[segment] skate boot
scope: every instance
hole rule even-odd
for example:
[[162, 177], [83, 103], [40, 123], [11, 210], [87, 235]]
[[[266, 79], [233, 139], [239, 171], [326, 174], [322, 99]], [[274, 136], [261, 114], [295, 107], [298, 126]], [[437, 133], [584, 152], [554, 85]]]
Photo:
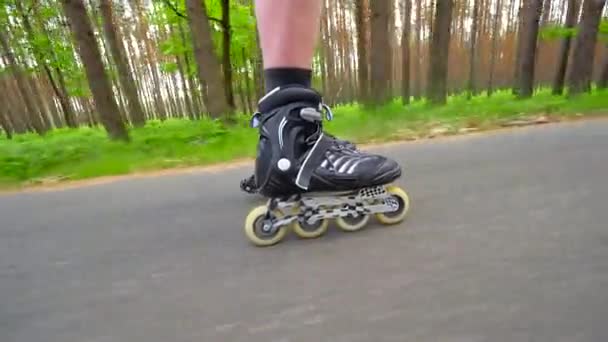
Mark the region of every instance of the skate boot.
[[259, 101], [259, 113], [254, 116], [253, 123], [259, 130], [259, 139], [254, 178], [258, 194], [269, 198], [267, 205], [253, 209], [246, 218], [245, 231], [250, 240], [258, 246], [274, 245], [282, 240], [290, 227], [300, 238], [316, 238], [324, 234], [327, 230], [330, 219], [335, 219], [338, 226], [345, 231], [356, 231], [362, 229], [373, 214], [383, 224], [395, 224], [402, 221], [409, 210], [409, 198], [405, 191], [390, 184], [401, 176], [401, 167], [394, 161], [386, 157], [357, 150], [350, 144], [341, 143], [338, 139], [327, 136], [323, 131], [322, 123], [324, 114], [328, 119], [332, 118], [331, 110], [323, 103], [320, 95], [313, 90], [299, 86], [289, 86], [275, 89]]
[[[248, 193], [253, 194], [257, 193], [257, 187], [255, 179], [255, 173], [246, 178], [241, 180], [240, 185], [241, 190]], [[349, 141], [339, 139], [336, 137], [328, 133], [324, 134], [331, 139], [335, 140], [336, 144], [340, 145], [344, 148], [353, 149], [351, 150], [356, 150], [357, 148], [355, 144]]]

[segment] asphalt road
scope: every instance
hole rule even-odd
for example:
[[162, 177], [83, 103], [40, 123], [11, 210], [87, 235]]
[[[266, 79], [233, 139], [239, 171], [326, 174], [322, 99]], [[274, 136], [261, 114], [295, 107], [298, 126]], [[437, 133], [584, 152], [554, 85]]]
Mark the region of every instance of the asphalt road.
[[333, 229], [321, 239], [306, 242], [292, 237], [275, 247], [262, 249], [251, 246], [241, 230], [245, 215], [260, 199], [240, 192], [237, 183], [251, 171], [247, 168], [131, 180], [59, 191], [0, 195], [0, 342], [37, 342], [328, 341], [551, 342], [608, 341], [608, 120], [598, 120], [384, 147], [376, 149], [400, 160], [406, 175], [399, 183], [408, 189], [413, 201], [411, 215], [402, 225], [386, 228], [375, 223], [363, 232], [348, 234]]

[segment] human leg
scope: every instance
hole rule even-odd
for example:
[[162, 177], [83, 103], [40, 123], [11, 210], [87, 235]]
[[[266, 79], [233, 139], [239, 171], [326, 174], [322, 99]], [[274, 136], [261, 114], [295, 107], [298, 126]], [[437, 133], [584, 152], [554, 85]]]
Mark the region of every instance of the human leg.
[[342, 229], [353, 231], [361, 229], [373, 213], [385, 224], [399, 223], [409, 208], [409, 198], [400, 188], [385, 186], [401, 176], [401, 167], [394, 161], [383, 156], [359, 152], [354, 145], [331, 136], [324, 132], [322, 123], [324, 115], [331, 116], [331, 111], [323, 103], [321, 95], [311, 88], [311, 66], [316, 42], [318, 37], [321, 8], [321, 0], [256, 0], [256, 10], [263, 57], [266, 94], [258, 103], [258, 111], [254, 121], [259, 129], [259, 137], [254, 175], [240, 184], [242, 188], [250, 193], [253, 188], [262, 195], [271, 198], [267, 205], [252, 210], [247, 217], [245, 224], [246, 235], [257, 245], [266, 246], [279, 242], [285, 234], [285, 227], [290, 225], [296, 234], [304, 238], [318, 237], [326, 231], [328, 219], [335, 218]]
[[[265, 92], [267, 93], [278, 87], [290, 85], [299, 85], [305, 88], [311, 88], [312, 68], [312, 63], [314, 52], [319, 36], [322, 0], [256, 0], [256, 14], [264, 67]], [[242, 190], [251, 193], [255, 193], [257, 188], [254, 174], [247, 178], [242, 180], [240, 184]], [[354, 149], [355, 145], [347, 141], [339, 140], [337, 141], [345, 146]]]

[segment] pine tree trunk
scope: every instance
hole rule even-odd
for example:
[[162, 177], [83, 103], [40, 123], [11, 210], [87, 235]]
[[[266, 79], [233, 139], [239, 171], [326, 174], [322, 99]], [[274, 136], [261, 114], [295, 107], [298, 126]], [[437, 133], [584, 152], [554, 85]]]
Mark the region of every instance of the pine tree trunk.
[[539, 27], [539, 22], [543, 4], [542, 0], [525, 0], [522, 12], [522, 21], [521, 31], [519, 36], [521, 41], [519, 45], [516, 83], [514, 87], [514, 92], [520, 98], [528, 98], [532, 96], [534, 83], [535, 69], [535, 64], [537, 49], [537, 39]]
[[405, 4], [403, 24], [403, 31], [401, 44], [402, 46], [402, 102], [405, 104], [409, 104], [411, 95], [410, 92], [410, 42], [411, 20], [411, 9], [412, 5], [411, 0], [405, 0]]
[[249, 69], [250, 65], [245, 48], [243, 48], [242, 51], [242, 56], [245, 72], [244, 79], [245, 77], [245, 83], [247, 106], [246, 110], [251, 113], [253, 113], [254, 109], [252, 106], [253, 102], [252, 99], [252, 94], [251, 77], [249, 73]]
[[[67, 98], [67, 92], [63, 91], [57, 87], [56, 82], [54, 81], [52, 73], [49, 66], [39, 53], [34, 48], [34, 56], [39, 67], [44, 71], [47, 76], [55, 94], [58, 99], [63, 112], [66, 124], [70, 127], [75, 127], [73, 120], [74, 114]], [[25, 31], [29, 41], [34, 43], [35, 39], [35, 36], [28, 16], [23, 9], [23, 4], [19, 1], [15, 2], [17, 11], [20, 13]], [[45, 23], [41, 24], [43, 33], [50, 39], [45, 27]], [[35, 5], [32, 9], [37, 16], [36, 6]], [[56, 59], [54, 55], [54, 51], [51, 49], [53, 59]]]
[[371, 87], [372, 103], [379, 104], [386, 102], [389, 98], [390, 81], [391, 77], [388, 73], [391, 61], [391, 54], [389, 38], [389, 15], [391, 0], [370, 0], [371, 14], [371, 81], [370, 83]]
[[606, 0], [585, 0], [583, 7], [583, 11], [579, 26], [579, 30], [576, 39], [572, 59], [571, 69], [569, 75], [568, 85], [570, 94], [574, 95], [591, 90], [591, 83], [595, 52], [599, 25], [602, 13]]
[[[558, 57], [557, 69], [554, 80], [552, 93], [555, 95], [561, 95], [563, 92], [566, 74], [571, 47], [572, 39], [570, 35], [568, 35], [562, 40]], [[580, 6], [580, 0], [568, 0], [568, 7], [566, 17], [565, 27], [569, 29], [575, 27], [578, 14], [578, 10]]]
[[550, 18], [551, 11], [552, 5], [551, 7], [552, 0], [544, 0], [544, 2], [542, 12], [541, 27], [548, 25]]
[[211, 35], [211, 30], [209, 25], [205, 3], [198, 0], [186, 0], [189, 22], [196, 61], [198, 66], [198, 75], [202, 86], [207, 85], [208, 89], [207, 109], [211, 117], [218, 118], [228, 115], [230, 112], [230, 107], [227, 100], [220, 70], [220, 64], [214, 52], [213, 41]]
[[367, 63], [367, 45], [366, 41], [367, 37], [367, 19], [366, 21], [367, 11], [366, 0], [355, 0], [355, 12], [357, 31], [357, 69], [359, 81], [359, 97], [362, 102], [367, 102], [369, 98], [369, 69]]
[[469, 99], [476, 94], [475, 78], [476, 58], [476, 49], [478, 41], [478, 21], [480, 0], [474, 0], [474, 5], [472, 21], [473, 21], [470, 39], [469, 56], [470, 54], [469, 73], [469, 77], [467, 89], [467, 96]]
[[[183, 57], [185, 65], [185, 73], [187, 77], [189, 91], [192, 104], [193, 116], [194, 118], [198, 118], [201, 114], [202, 110], [200, 106], [200, 94], [198, 90], [197, 84], [192, 74], [191, 64], [189, 55], [186, 50]], [[183, 21], [181, 19], [178, 24], [178, 28], [181, 41], [184, 46], [188, 43], [183, 25]]]
[[598, 85], [597, 85], [599, 89], [604, 89], [608, 87], [608, 44], [604, 50], [604, 56], [603, 65], [601, 70], [600, 77], [598, 81]]
[[496, 60], [497, 48], [498, 38], [499, 34], [499, 30], [501, 23], [501, 0], [497, 0], [492, 37], [492, 42], [490, 62], [489, 72], [488, 87], [487, 91], [488, 97], [492, 95], [493, 91], [494, 83], [494, 76]]
[[21, 115], [19, 115], [24, 113], [24, 110], [20, 110], [19, 96], [15, 94], [14, 87], [4, 78], [4, 81], [0, 80], [0, 97], [2, 100], [3, 108], [6, 108], [6, 113], [13, 129], [18, 134], [25, 133], [29, 130], [28, 123], [28, 118]]
[[233, 92], [232, 83], [233, 75], [231, 57], [231, 31], [232, 29], [230, 23], [230, 0], [221, 0], [222, 14], [222, 23], [223, 31], [222, 38], [223, 38], [222, 47], [223, 51], [222, 56], [222, 63], [224, 78], [224, 84], [227, 101], [231, 109], [234, 110], [235, 106], [234, 94]]
[[5, 35], [6, 31], [0, 29], [0, 45], [8, 62], [8, 66], [11, 70], [16, 80], [17, 86], [23, 101], [24, 102], [29, 120], [33, 128], [38, 134], [42, 135], [46, 132], [46, 128], [37, 109], [34, 104], [28, 90], [29, 86], [28, 86], [26, 78], [23, 74], [23, 72], [17, 63], [10, 47], [6, 36]]
[[3, 108], [0, 108], [0, 127], [4, 132], [8, 140], [11, 140], [13, 136], [12, 128], [8, 120], [8, 114], [6, 114], [7, 109]]
[[130, 5], [137, 19], [139, 34], [140, 35], [139, 40], [140, 47], [144, 55], [144, 59], [146, 62], [145, 69], [147, 69], [147, 73], [151, 78], [151, 90], [153, 94], [152, 99], [154, 106], [154, 111], [160, 120], [165, 120], [167, 117], [166, 109], [163, 101], [161, 81], [158, 72], [158, 68], [156, 68], [157, 60], [155, 57], [155, 49], [152, 45], [150, 39], [148, 39], [147, 34], [150, 30], [141, 0], [130, 0]]
[[90, 88], [102, 123], [111, 139], [129, 140], [128, 133], [120, 115], [119, 109], [106, 74], [98, 46], [95, 40], [91, 23], [82, 0], [62, 0], [63, 9], [71, 27], [76, 42], [78, 47], [79, 54], [84, 66]]
[[448, 67], [449, 47], [451, 31], [453, 0], [441, 0], [436, 2], [436, 12], [433, 29], [430, 62], [429, 73], [428, 96], [431, 103], [436, 104], [445, 104], [447, 101], [447, 83]]
[[414, 74], [415, 81], [414, 85], [415, 89], [415, 98], [419, 100], [422, 96], [422, 57], [421, 55], [422, 51], [421, 47], [422, 43], [422, 5], [421, 0], [416, 0], [416, 26], [415, 53], [416, 57], [415, 61]]
[[129, 115], [134, 126], [143, 126], [145, 123], [145, 115], [138, 96], [136, 85], [131, 72], [122, 44], [119, 43], [119, 37], [116, 29], [112, 7], [110, 0], [100, 0], [100, 8], [103, 19], [103, 29], [111, 51], [113, 59], [118, 69], [118, 76], [126, 97], [128, 103]]

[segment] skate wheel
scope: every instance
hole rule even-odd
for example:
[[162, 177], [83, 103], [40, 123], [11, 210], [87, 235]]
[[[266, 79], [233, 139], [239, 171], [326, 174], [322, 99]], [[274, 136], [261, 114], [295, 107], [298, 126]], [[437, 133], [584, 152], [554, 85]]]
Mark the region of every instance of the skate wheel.
[[369, 222], [370, 216], [368, 215], [360, 215], [356, 217], [353, 216], [341, 217], [336, 218], [336, 222], [339, 228], [344, 231], [349, 232], [353, 232], [357, 231], [361, 229]]
[[396, 211], [392, 212], [380, 213], [375, 214], [376, 217], [382, 224], [391, 225], [399, 223], [404, 220], [409, 211], [410, 205], [410, 201], [409, 197], [405, 191], [398, 187], [394, 186], [389, 186], [391, 187], [387, 187], [387, 191], [391, 194], [394, 199], [398, 201], [399, 207]]
[[298, 237], [306, 239], [310, 239], [317, 238], [321, 236], [327, 232], [329, 224], [329, 221], [325, 219], [317, 221], [313, 225], [306, 222], [294, 221], [292, 224], [292, 228], [294, 232]]
[[285, 236], [287, 232], [286, 227], [281, 227], [273, 233], [267, 233], [263, 231], [263, 225], [266, 218], [267, 210], [268, 210], [266, 206], [259, 206], [252, 210], [248, 215], [245, 221], [245, 225], [244, 227], [245, 233], [252, 243], [258, 246], [263, 247], [274, 245], [280, 242]]

